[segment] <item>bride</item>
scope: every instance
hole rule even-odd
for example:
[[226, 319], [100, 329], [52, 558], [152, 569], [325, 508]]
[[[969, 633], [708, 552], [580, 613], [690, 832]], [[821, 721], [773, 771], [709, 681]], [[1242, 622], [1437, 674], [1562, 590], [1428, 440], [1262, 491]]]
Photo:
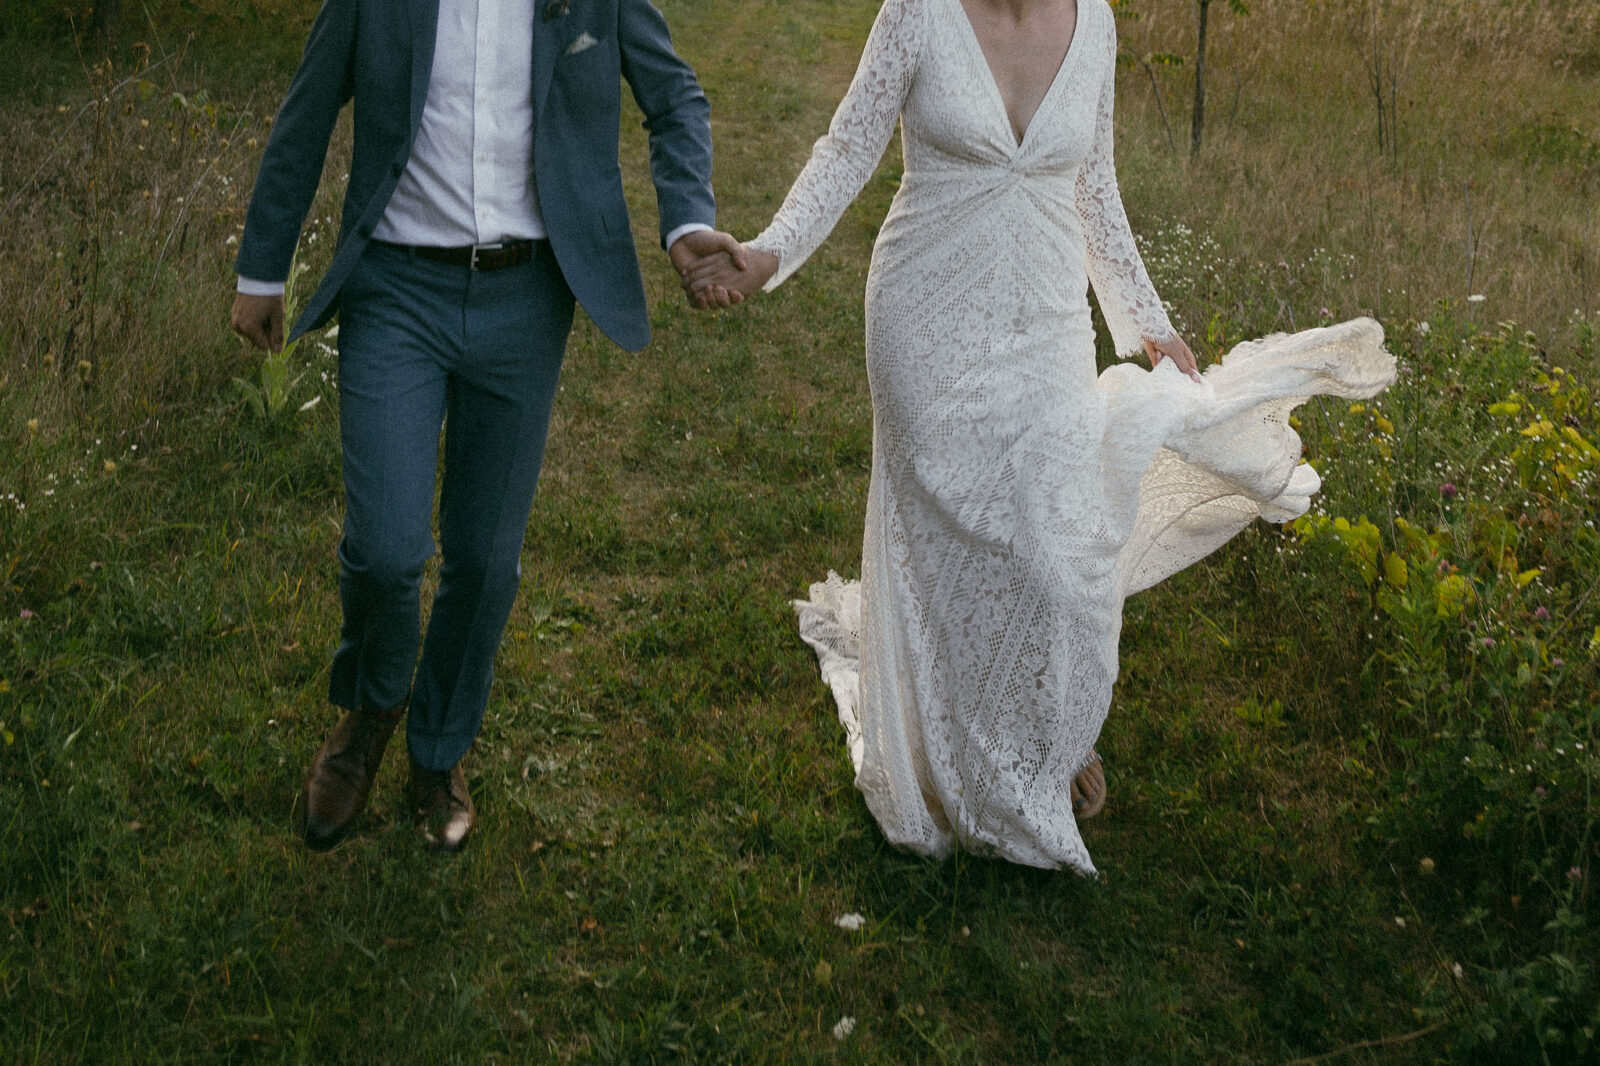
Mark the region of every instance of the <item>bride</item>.
[[[1319, 483], [1286, 416], [1315, 393], [1364, 398], [1394, 377], [1379, 325], [1369, 319], [1243, 344], [1203, 374], [1170, 323], [1137, 252], [1116, 185], [1111, 144], [1116, 27], [1107, 0], [885, 0], [849, 90], [771, 225], [748, 245], [743, 271], [724, 254], [698, 261], [683, 283], [699, 303], [727, 305], [783, 282], [819, 246], [875, 169], [898, 120], [903, 124], [904, 177], [875, 244], [866, 291], [866, 358], [874, 415], [874, 444], [859, 584], [831, 575], [796, 606], [847, 731], [858, 787], [889, 841], [935, 857], [962, 848], [1030, 865], [1095, 872], [1076, 821], [1099, 810], [1105, 787], [1094, 748], [1112, 696], [1123, 600], [1213, 551], [1256, 517], [1285, 522], [1304, 512]], [[1092, 283], [1119, 355], [1147, 354], [1151, 370], [1120, 363], [1097, 377], [1087, 286]]]

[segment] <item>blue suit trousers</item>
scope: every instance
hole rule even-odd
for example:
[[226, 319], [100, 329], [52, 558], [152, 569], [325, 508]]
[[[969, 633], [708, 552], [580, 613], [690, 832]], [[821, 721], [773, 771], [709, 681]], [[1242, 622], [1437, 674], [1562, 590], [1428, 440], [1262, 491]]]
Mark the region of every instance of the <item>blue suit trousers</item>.
[[[519, 585], [521, 547], [543, 457], [548, 422], [574, 312], [574, 297], [545, 241], [527, 264], [486, 273], [433, 261], [392, 245], [369, 244], [342, 290], [339, 339], [340, 410], [346, 516], [338, 552], [343, 625], [330, 676], [330, 702], [348, 709], [390, 709], [410, 698], [407, 734], [411, 756], [425, 769], [448, 769], [466, 753], [481, 726], [496, 653]], [[444, 451], [439, 508], [440, 579], [422, 639], [420, 591], [425, 565], [435, 552], [432, 520], [442, 426]]]

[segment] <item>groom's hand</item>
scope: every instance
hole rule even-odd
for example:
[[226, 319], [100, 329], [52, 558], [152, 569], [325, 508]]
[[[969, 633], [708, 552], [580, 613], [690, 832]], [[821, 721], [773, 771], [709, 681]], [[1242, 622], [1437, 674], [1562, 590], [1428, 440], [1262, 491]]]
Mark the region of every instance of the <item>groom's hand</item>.
[[284, 299], [282, 295], [260, 296], [238, 293], [232, 310], [231, 321], [234, 331], [251, 342], [255, 347], [277, 352], [283, 348], [284, 324]]
[[742, 245], [729, 233], [711, 230], [701, 230], [688, 233], [678, 239], [669, 250], [669, 256], [680, 277], [685, 283], [685, 289], [692, 305], [701, 310], [714, 306], [726, 307], [743, 301], [742, 294], [731, 293], [725, 289], [716, 289], [697, 294], [690, 291], [687, 284], [688, 275], [696, 265], [712, 257], [726, 260], [742, 271], [746, 264], [746, 254]]

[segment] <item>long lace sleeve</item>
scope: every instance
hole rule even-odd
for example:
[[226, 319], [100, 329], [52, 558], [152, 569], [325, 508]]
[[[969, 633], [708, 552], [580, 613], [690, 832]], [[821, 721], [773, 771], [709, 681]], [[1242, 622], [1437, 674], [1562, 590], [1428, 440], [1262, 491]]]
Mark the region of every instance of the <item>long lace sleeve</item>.
[[1118, 355], [1127, 358], [1143, 351], [1142, 338], [1165, 339], [1174, 332], [1139, 254], [1117, 186], [1113, 155], [1113, 109], [1116, 41], [1114, 31], [1109, 36], [1112, 55], [1100, 93], [1094, 144], [1077, 177], [1076, 204], [1084, 225], [1087, 272], [1111, 332]]
[[914, 75], [925, 35], [923, 23], [926, 0], [885, 0], [871, 31], [852, 84], [832, 118], [828, 133], [816, 142], [809, 159], [770, 225], [749, 246], [778, 255], [780, 267], [764, 288], [770, 291], [792, 274], [818, 248], [873, 173], [889, 141]]

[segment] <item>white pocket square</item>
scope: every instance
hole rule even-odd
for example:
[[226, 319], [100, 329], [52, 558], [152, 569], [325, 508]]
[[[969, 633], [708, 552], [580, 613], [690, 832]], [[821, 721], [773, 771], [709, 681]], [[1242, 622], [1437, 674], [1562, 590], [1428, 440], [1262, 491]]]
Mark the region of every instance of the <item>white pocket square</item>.
[[597, 39], [585, 31], [571, 43], [565, 51], [565, 55], [571, 56], [583, 52], [599, 43]]

